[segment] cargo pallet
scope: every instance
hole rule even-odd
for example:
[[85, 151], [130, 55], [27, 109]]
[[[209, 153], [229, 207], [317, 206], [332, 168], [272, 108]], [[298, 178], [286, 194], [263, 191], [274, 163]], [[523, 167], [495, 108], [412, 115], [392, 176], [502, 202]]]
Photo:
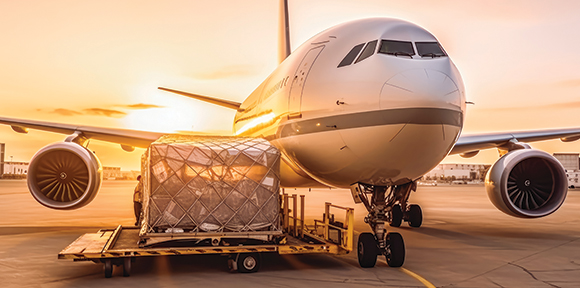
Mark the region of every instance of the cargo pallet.
[[[214, 254], [229, 256], [228, 265], [230, 271], [237, 271], [246, 273], [257, 272], [260, 266], [260, 253], [297, 254], [346, 254], [353, 250], [354, 224], [354, 209], [325, 203], [325, 211], [322, 221], [316, 219], [313, 225], [306, 225], [304, 219], [304, 195], [300, 195], [300, 201], [297, 195], [282, 194], [283, 202], [281, 213], [284, 233], [277, 243], [243, 244], [231, 245], [232, 233], [199, 233], [198, 237], [203, 237], [208, 241], [202, 241], [202, 245], [181, 247], [181, 245], [172, 247], [172, 241], [166, 241], [162, 248], [158, 245], [140, 247], [140, 227], [124, 227], [120, 225], [114, 229], [102, 229], [95, 233], [88, 233], [81, 236], [69, 245], [58, 254], [58, 259], [71, 259], [75, 261], [90, 261], [104, 264], [104, 273], [106, 278], [113, 277], [113, 266], [123, 266], [123, 276], [128, 277], [131, 273], [131, 263], [140, 257], [151, 257], [156, 256]], [[344, 222], [336, 222], [330, 209], [338, 209], [345, 212]], [[241, 232], [239, 237], [243, 239], [247, 233]], [[298, 201], [300, 205], [300, 215], [298, 215]]]

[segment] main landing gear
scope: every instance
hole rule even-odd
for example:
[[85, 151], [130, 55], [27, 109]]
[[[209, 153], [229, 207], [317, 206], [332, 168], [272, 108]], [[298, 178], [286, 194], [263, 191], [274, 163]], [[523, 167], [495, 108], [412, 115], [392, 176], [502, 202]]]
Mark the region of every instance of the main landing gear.
[[369, 213], [365, 218], [365, 223], [370, 225], [374, 233], [370, 233], [366, 232], [359, 235], [358, 246], [358, 259], [361, 267], [369, 268], [375, 266], [378, 255], [385, 255], [387, 263], [391, 267], [399, 267], [403, 265], [405, 257], [405, 248], [403, 238], [399, 233], [393, 232], [386, 233], [386, 223], [394, 227], [399, 227], [403, 221], [408, 222], [411, 227], [420, 227], [422, 223], [422, 212], [420, 206], [414, 204], [408, 205], [407, 202], [411, 192], [416, 190], [416, 182], [411, 182], [403, 185], [393, 186], [376, 186], [358, 183], [351, 185], [351, 192], [356, 203], [363, 203]]

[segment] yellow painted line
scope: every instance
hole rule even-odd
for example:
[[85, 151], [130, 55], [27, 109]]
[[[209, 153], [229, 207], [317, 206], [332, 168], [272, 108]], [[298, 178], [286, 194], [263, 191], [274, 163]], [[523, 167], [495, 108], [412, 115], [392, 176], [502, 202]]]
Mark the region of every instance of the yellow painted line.
[[425, 287], [430, 288], [437, 288], [433, 284], [421, 276], [405, 268], [401, 267], [402, 268], [398, 268], [406, 274], [414, 278], [423, 284]]
[[[405, 268], [402, 267], [398, 268], [406, 274], [414, 278], [423, 284], [425, 287], [430, 288], [435, 288], [437, 287], [421, 276]], [[388, 263], [383, 259], [377, 259], [380, 261], [388, 265]], [[354, 232], [359, 235], [361, 234], [360, 232], [355, 230]]]

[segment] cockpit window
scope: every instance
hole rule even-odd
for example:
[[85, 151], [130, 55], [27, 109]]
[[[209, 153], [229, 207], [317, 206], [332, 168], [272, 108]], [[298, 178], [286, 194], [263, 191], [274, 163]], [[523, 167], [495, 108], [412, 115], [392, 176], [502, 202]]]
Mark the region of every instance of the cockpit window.
[[418, 54], [422, 57], [430, 57], [434, 58], [437, 57], [448, 56], [447, 55], [438, 42], [415, 42], [418, 52]]
[[387, 54], [397, 56], [401, 55], [411, 57], [416, 54], [415, 53], [411, 42], [398, 41], [392, 40], [381, 40], [381, 46], [379, 50], [379, 53]]
[[364, 47], [365, 43], [363, 43], [358, 45], [357, 45], [351, 49], [351, 50], [339, 64], [337, 67], [338, 68], [344, 66], [350, 65], [351, 64], [362, 49]]
[[355, 62], [356, 63], [357, 63], [373, 55], [375, 52], [378, 40], [373, 40], [375, 41], [368, 42], [361, 54]]

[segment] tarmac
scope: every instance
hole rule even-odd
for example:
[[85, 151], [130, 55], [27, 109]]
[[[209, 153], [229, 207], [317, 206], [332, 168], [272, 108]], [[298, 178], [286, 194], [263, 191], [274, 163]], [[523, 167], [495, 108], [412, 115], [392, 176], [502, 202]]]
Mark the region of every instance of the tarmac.
[[[275, 254], [264, 255], [260, 272], [249, 274], [227, 272], [226, 258], [215, 255], [156, 257], [138, 259], [133, 265], [131, 277], [123, 277], [119, 266], [110, 280], [103, 277], [103, 266], [89, 262], [76, 262], [56, 259], [58, 252], [84, 233], [134, 223], [132, 197], [135, 181], [105, 181], [97, 198], [86, 207], [71, 211], [51, 210], [37, 203], [28, 192], [25, 180], [0, 180], [0, 287], [179, 287], [186, 286], [209, 287], [463, 287], [580, 287], [580, 190], [570, 190], [566, 201], [558, 211], [551, 215], [540, 219], [519, 219], [504, 214], [496, 209], [487, 198], [483, 185], [420, 186], [411, 196], [411, 202], [421, 205], [424, 215], [423, 227], [411, 228], [405, 223], [399, 228], [388, 228], [402, 234], [406, 245], [406, 259], [403, 268], [389, 268], [382, 256], [374, 268], [359, 268], [355, 251], [343, 256], [314, 255], [282, 256]], [[354, 204], [348, 190], [334, 189], [293, 190], [286, 189], [286, 193], [306, 194], [306, 219], [322, 218], [324, 202], [355, 208], [355, 229], [358, 233], [370, 230], [363, 220], [366, 212], [362, 204]]]

